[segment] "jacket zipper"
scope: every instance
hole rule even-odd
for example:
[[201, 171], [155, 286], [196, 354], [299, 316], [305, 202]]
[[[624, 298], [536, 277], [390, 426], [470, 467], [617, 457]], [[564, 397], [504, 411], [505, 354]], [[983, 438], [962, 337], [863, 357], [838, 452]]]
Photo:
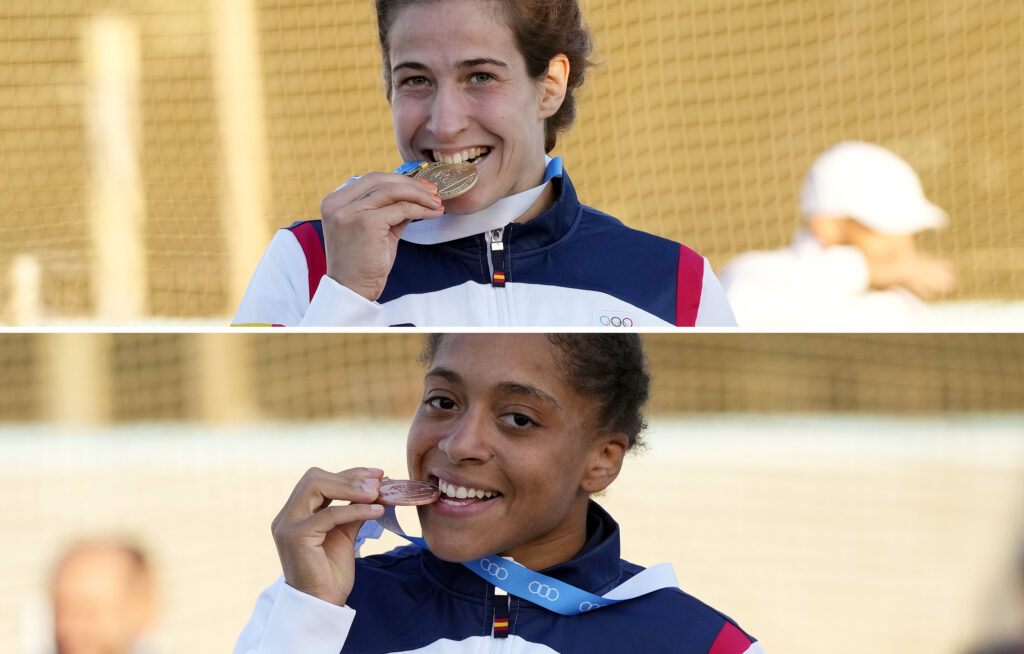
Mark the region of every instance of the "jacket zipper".
[[492, 274], [491, 281], [492, 286], [497, 287], [504, 287], [506, 282], [505, 264], [503, 236], [503, 228], [495, 228], [490, 231], [488, 236]]
[[490, 653], [495, 654], [506, 651], [508, 646], [508, 642], [507, 638], [510, 632], [510, 596], [503, 590], [494, 586], [493, 607], [492, 640], [491, 644]]

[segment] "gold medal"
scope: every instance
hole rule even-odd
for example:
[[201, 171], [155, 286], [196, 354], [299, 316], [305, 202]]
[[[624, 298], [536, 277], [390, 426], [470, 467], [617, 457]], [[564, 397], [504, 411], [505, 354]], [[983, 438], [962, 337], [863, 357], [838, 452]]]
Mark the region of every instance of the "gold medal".
[[473, 188], [478, 178], [477, 170], [473, 164], [466, 162], [455, 164], [450, 164], [438, 162], [423, 163], [410, 175], [429, 181], [437, 186], [437, 195], [444, 201], [461, 196]]

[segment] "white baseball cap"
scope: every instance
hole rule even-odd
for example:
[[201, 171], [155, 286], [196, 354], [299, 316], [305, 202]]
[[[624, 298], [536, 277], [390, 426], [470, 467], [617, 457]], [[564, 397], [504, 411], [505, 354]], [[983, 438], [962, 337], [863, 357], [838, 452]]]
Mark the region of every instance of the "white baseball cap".
[[866, 142], [846, 141], [831, 147], [818, 156], [804, 179], [800, 202], [801, 210], [805, 218], [810, 219], [819, 215], [851, 217], [876, 232], [887, 234], [910, 234], [924, 229], [944, 227], [948, 221], [947, 213], [926, 199], [919, 176], [908, 163], [890, 151], [880, 146]]

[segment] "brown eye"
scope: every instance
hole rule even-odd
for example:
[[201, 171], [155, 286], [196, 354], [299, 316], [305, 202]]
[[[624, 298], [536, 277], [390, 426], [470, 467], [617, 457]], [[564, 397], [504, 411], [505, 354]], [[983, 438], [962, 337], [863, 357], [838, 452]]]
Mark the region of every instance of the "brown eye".
[[427, 399], [426, 404], [434, 408], [444, 410], [452, 410], [456, 408], [456, 402], [450, 398], [443, 396], [436, 396]]
[[510, 426], [520, 428], [524, 428], [538, 425], [535, 421], [526, 415], [521, 413], [508, 413], [498, 417], [501, 421]]

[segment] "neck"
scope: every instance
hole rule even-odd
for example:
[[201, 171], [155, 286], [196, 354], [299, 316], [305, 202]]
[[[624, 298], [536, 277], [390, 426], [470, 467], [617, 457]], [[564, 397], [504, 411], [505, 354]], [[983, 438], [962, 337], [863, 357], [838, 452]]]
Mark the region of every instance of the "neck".
[[504, 557], [510, 557], [521, 565], [532, 570], [542, 570], [570, 560], [582, 549], [586, 541], [587, 507], [589, 497], [582, 492], [573, 502], [567, 515], [554, 530], [535, 540], [519, 545], [498, 554]]
[[555, 191], [552, 183], [550, 181], [546, 183], [544, 188], [540, 195], [528, 209], [515, 220], [515, 222], [524, 223], [539, 215], [554, 204], [555, 196]]

